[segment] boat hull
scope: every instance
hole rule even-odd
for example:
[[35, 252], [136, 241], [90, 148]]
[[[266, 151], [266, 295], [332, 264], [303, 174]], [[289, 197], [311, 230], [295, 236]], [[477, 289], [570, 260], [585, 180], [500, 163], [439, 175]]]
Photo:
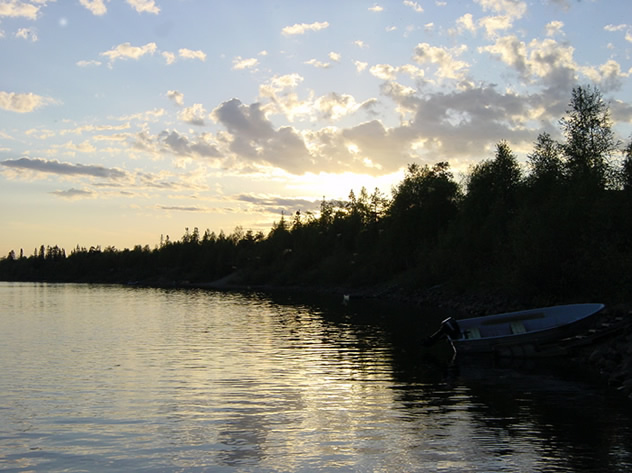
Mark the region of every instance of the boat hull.
[[545, 356], [556, 351], [557, 342], [580, 331], [590, 319], [604, 308], [604, 304], [574, 304], [535, 309], [460, 320], [458, 322], [461, 333], [455, 336], [447, 336], [457, 353], [492, 353], [508, 356]]

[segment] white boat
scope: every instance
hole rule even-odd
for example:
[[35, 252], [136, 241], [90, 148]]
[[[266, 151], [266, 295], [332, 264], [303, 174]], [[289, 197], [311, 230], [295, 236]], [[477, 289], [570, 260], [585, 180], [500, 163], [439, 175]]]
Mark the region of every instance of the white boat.
[[583, 325], [582, 323], [603, 309], [605, 305], [598, 303], [562, 305], [458, 320], [450, 318], [443, 321], [440, 328], [429, 340], [433, 341], [444, 337], [448, 339], [457, 353], [493, 353], [514, 356], [539, 356], [547, 349], [554, 348], [555, 342], [570, 336]]

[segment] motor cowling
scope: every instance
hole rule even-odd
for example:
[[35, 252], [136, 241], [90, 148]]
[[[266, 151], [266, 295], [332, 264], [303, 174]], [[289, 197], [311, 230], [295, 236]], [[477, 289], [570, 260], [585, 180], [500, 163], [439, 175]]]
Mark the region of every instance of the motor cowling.
[[441, 322], [439, 329], [433, 334], [424, 341], [424, 346], [431, 346], [437, 341], [446, 337], [452, 339], [456, 339], [461, 337], [461, 331], [458, 323], [453, 317], [449, 317]]
[[461, 337], [461, 332], [460, 327], [457, 321], [452, 317], [447, 317], [441, 324], [441, 329], [445, 335], [451, 338], [455, 339]]

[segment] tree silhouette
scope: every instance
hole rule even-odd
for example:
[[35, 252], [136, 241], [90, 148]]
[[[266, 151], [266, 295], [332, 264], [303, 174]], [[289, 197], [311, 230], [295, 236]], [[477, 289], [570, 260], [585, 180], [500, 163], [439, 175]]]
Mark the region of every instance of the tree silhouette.
[[615, 139], [610, 117], [609, 109], [598, 89], [590, 86], [580, 86], [572, 89], [572, 96], [566, 116], [560, 120], [566, 140], [563, 149], [566, 159], [566, 169], [569, 179], [588, 192], [602, 189], [608, 184], [609, 172], [609, 161], [618, 145]]

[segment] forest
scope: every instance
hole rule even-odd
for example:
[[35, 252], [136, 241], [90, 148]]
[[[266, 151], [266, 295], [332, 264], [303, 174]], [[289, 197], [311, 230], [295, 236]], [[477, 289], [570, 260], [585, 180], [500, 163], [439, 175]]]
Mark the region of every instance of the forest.
[[318, 214], [297, 211], [275, 222], [267, 235], [238, 228], [231, 234], [186, 229], [179, 241], [164, 239], [154, 248], [139, 245], [131, 249], [77, 247], [69, 252], [57, 246], [42, 246], [29, 256], [13, 251], [0, 260], [0, 281], [28, 281], [119, 283], [166, 285], [206, 283], [230, 277], [230, 283], [244, 286], [373, 287], [391, 284], [408, 291], [441, 286], [463, 292], [489, 290], [541, 300], [628, 300], [632, 285], [632, 141], [622, 144], [615, 139], [609, 106], [595, 86], [579, 86], [573, 89], [566, 115], [559, 120], [562, 142], [555, 141], [546, 131], [539, 134], [522, 167], [507, 141], [497, 142], [494, 155], [470, 168], [463, 182], [457, 182], [446, 161], [431, 165], [409, 164], [402, 181], [394, 187], [389, 198], [379, 190], [352, 192], [345, 201], [323, 199]]

